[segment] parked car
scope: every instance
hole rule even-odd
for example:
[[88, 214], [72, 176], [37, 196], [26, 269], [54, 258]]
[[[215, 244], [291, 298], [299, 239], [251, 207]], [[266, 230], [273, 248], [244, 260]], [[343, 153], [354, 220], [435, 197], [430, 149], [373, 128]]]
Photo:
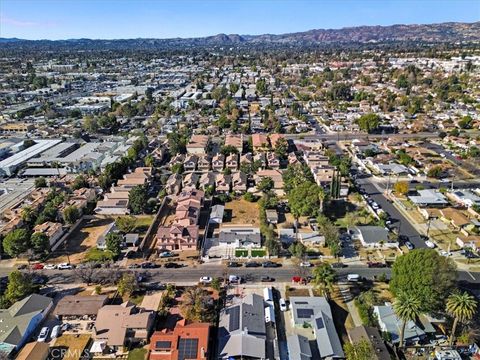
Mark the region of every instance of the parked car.
[[436, 246], [432, 241], [428, 240], [426, 242], [425, 240], [425, 245], [430, 248], [432, 249], [436, 247]]
[[300, 263], [300, 267], [311, 267], [312, 265], [310, 262], [306, 261]]
[[450, 252], [448, 252], [444, 250], [442, 250], [441, 252], [440, 250], [440, 255], [443, 256], [447, 257], [452, 256], [452, 253]]
[[261, 278], [261, 282], [273, 282], [275, 279], [269, 276], [262, 276]]
[[360, 278], [359, 274], [348, 274], [347, 277], [347, 281], [352, 282], [357, 282], [361, 279]]
[[159, 254], [159, 257], [162, 258], [166, 258], [175, 256], [175, 254], [171, 252], [167, 251], [165, 252], [163, 252]]
[[151, 269], [158, 268], [161, 266], [155, 263], [149, 262], [145, 262], [145, 263], [140, 264], [141, 268], [146, 269]]
[[60, 270], [69, 270], [73, 269], [73, 266], [71, 264], [67, 263], [62, 263], [60, 264], [59, 264], [57, 268]]
[[206, 276], [202, 276], [204, 277], [201, 277], [199, 281], [201, 284], [205, 284], [205, 285], [209, 284], [213, 281], [212, 277]]
[[236, 284], [238, 284], [242, 283], [242, 278], [240, 276], [234, 275], [230, 275], [228, 281], [229, 279], [229, 283]]
[[241, 267], [242, 265], [241, 263], [237, 262], [229, 262], [227, 265], [227, 267], [233, 268], [236, 267]]
[[131, 264], [127, 267], [130, 269], [137, 269], [141, 267], [141, 265], [139, 264]]
[[53, 327], [51, 334], [51, 338], [54, 339], [60, 336], [61, 334], [61, 326], [59, 325], [57, 325]]
[[387, 267], [387, 264], [380, 262], [368, 262], [367, 265], [369, 268], [382, 268]]
[[46, 341], [48, 337], [49, 331], [49, 327], [43, 327], [41, 330], [39, 335], [37, 339], [38, 342], [46, 342]]
[[265, 268], [272, 268], [281, 267], [281, 264], [270, 261], [267, 261], [262, 264], [262, 266]]
[[44, 267], [44, 265], [40, 263], [36, 263], [32, 265], [32, 269], [35, 270], [42, 270]]
[[252, 267], [258, 267], [263, 266], [260, 263], [256, 262], [247, 262], [246, 264], [245, 262], [245, 267], [249, 268]]
[[165, 268], [181, 268], [182, 266], [183, 265], [173, 262], [169, 262], [164, 265]]
[[339, 262], [334, 262], [336, 263], [332, 263], [331, 266], [333, 268], [342, 268], [347, 267], [347, 265], [343, 263]]
[[288, 307], [284, 298], [280, 298], [279, 303], [280, 309], [282, 312], [287, 311]]
[[21, 264], [17, 266], [17, 270], [23, 270], [27, 269], [28, 265], [26, 264]]
[[405, 243], [404, 243], [407, 248], [407, 249], [412, 250], [414, 249], [414, 245], [409, 241], [405, 241]]
[[57, 265], [55, 264], [45, 264], [44, 267], [44, 269], [49, 270], [53, 270], [57, 268]]

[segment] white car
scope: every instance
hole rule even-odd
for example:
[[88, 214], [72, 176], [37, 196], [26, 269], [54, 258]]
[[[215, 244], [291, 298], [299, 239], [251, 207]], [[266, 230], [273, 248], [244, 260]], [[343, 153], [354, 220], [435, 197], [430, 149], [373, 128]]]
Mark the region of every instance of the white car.
[[44, 269], [49, 270], [53, 270], [57, 268], [57, 265], [53, 264], [45, 264], [44, 267]]
[[310, 262], [306, 261], [302, 262], [300, 264], [301, 267], [311, 267], [312, 265]]
[[39, 335], [37, 339], [38, 342], [46, 342], [46, 340], [48, 337], [49, 332], [49, 328], [47, 327], [43, 327], [41, 330]]
[[59, 325], [57, 325], [53, 327], [51, 334], [51, 338], [54, 339], [60, 336], [61, 334], [61, 326]]
[[57, 268], [60, 270], [69, 270], [73, 269], [73, 266], [71, 264], [67, 263], [62, 263], [60, 264], [59, 264]]
[[279, 302], [280, 310], [283, 312], [288, 310], [288, 307], [284, 298], [280, 298]]
[[425, 240], [425, 245], [430, 248], [433, 249], [437, 246], [432, 242], [433, 241], [428, 240], [426, 242]]
[[212, 277], [206, 276], [204, 276], [200, 278], [199, 282], [202, 284], [210, 284], [212, 281], [213, 280]]
[[443, 256], [447, 257], [452, 256], [452, 253], [448, 252], [444, 250], [442, 250], [441, 252], [440, 250], [440, 255]]

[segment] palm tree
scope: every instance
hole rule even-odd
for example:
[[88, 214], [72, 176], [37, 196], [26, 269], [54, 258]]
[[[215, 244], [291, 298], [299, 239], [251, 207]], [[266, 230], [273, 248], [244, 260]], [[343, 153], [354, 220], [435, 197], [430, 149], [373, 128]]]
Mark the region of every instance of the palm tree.
[[452, 346], [454, 340], [456, 329], [458, 322], [466, 322], [473, 318], [476, 312], [477, 303], [474, 297], [466, 292], [459, 292], [453, 294], [448, 297], [446, 305], [446, 310], [454, 319], [452, 328], [452, 332], [449, 341], [449, 345]]
[[326, 297], [328, 297], [331, 290], [336, 277], [336, 274], [329, 264], [325, 263], [322, 263], [315, 267], [312, 273], [313, 277], [313, 281], [316, 286], [323, 292]]
[[318, 191], [319, 205], [320, 213], [323, 213], [323, 208], [324, 202], [326, 195], [324, 190], [322, 189], [324, 188], [319, 187]]
[[402, 326], [400, 330], [400, 340], [399, 347], [402, 348], [404, 344], [404, 340], [405, 328], [408, 321], [412, 321], [416, 319], [420, 314], [420, 309], [421, 303], [417, 298], [409, 296], [402, 292], [396, 299], [393, 305], [394, 310], [396, 314], [402, 321]]

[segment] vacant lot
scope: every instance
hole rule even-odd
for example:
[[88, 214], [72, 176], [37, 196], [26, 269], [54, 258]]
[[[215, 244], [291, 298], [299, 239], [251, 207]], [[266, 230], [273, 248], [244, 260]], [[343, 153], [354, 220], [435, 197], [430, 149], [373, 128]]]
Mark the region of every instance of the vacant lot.
[[260, 225], [259, 220], [259, 213], [258, 204], [249, 202], [243, 199], [239, 199], [237, 200], [233, 200], [225, 204], [225, 208], [224, 223], [233, 224], [243, 224]]
[[61, 247], [54, 252], [51, 257], [55, 262], [67, 262], [67, 253], [71, 263], [79, 263], [84, 259], [86, 251], [96, 246], [97, 240], [107, 227], [114, 219], [105, 219], [95, 218], [90, 220], [84, 220], [76, 230], [69, 237], [66, 242], [66, 249]]

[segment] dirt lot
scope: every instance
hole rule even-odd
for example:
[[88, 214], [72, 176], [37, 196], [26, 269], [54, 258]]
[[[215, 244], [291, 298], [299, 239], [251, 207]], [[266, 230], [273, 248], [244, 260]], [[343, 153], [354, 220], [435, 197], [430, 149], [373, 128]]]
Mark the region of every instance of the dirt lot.
[[225, 219], [224, 223], [229, 224], [244, 224], [259, 225], [259, 212], [258, 205], [255, 203], [249, 202], [243, 199], [237, 199], [225, 204], [225, 213], [224, 217]]
[[98, 238], [105, 230], [109, 224], [113, 221], [113, 219], [95, 218], [91, 220], [84, 220], [81, 224], [71, 235], [67, 240], [67, 245], [66, 249], [60, 248], [52, 254], [49, 262], [67, 262], [68, 260], [66, 255], [67, 253], [71, 263], [75, 264], [81, 262], [84, 258], [85, 252], [89, 249], [95, 246]]

